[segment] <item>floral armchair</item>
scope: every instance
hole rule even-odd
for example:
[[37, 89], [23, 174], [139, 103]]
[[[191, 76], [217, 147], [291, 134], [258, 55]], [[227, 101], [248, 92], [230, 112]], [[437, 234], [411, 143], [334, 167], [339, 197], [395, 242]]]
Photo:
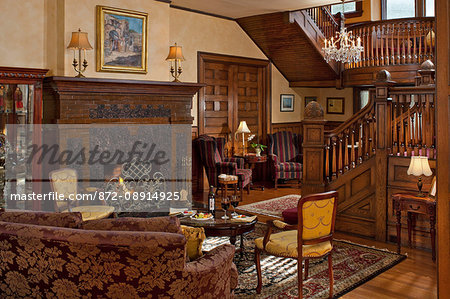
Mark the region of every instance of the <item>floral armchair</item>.
[[269, 142], [268, 151], [271, 164], [272, 175], [274, 180], [275, 189], [277, 189], [279, 179], [297, 179], [300, 184], [302, 177], [302, 168], [299, 144], [301, 144], [301, 137], [291, 132], [285, 131], [282, 131], [269, 135]]
[[217, 138], [205, 135], [200, 135], [195, 141], [199, 150], [201, 161], [205, 169], [208, 178], [209, 184], [215, 187], [218, 187], [218, 177], [220, 174], [237, 175], [239, 179], [239, 187], [241, 190], [241, 194], [244, 187], [247, 187], [247, 193], [249, 190], [252, 179], [252, 169], [244, 169], [244, 159], [236, 157], [230, 158], [226, 158], [224, 154], [225, 138]]
[[[223, 245], [216, 248], [192, 262], [186, 263], [186, 239], [181, 233], [179, 221], [174, 217], [163, 217], [151, 219], [106, 219], [83, 223], [80, 229], [0, 221], [0, 255], [3, 259], [0, 263], [0, 289], [1, 297], [20, 298], [197, 298], [233, 298], [233, 290], [237, 285], [237, 271], [233, 261], [235, 248], [231, 245]], [[35, 223], [36, 217], [21, 217], [24, 222], [30, 219]]]

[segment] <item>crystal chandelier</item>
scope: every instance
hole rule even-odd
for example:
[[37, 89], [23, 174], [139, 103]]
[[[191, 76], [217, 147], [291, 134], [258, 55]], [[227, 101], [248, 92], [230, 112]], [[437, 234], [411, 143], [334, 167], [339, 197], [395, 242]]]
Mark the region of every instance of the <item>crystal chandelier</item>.
[[[361, 59], [361, 52], [365, 49], [361, 44], [361, 38], [356, 36], [356, 41], [352, 31], [348, 31], [345, 27], [344, 18], [341, 26], [340, 32], [336, 32], [335, 38], [333, 37], [329, 40], [325, 39], [325, 45], [322, 49], [324, 53], [324, 58], [328, 64], [332, 59], [338, 62], [346, 63], [359, 62]], [[342, 6], [342, 11], [344, 11], [344, 0]], [[344, 17], [342, 12], [342, 19]]]

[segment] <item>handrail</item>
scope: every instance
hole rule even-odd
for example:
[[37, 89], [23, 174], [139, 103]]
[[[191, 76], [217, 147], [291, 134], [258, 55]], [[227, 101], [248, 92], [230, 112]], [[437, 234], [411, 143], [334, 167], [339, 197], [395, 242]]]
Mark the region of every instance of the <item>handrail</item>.
[[373, 93], [372, 93], [368, 104], [351, 118], [337, 128], [325, 135], [325, 177], [328, 182], [334, 180], [344, 173], [360, 164], [374, 155], [376, 147], [375, 103]]
[[361, 23], [348, 25], [347, 29], [352, 31], [354, 35], [360, 36], [364, 50], [361, 54], [361, 61], [354, 63], [349, 63], [345, 64], [345, 69], [350, 69], [364, 67], [412, 64], [420, 64], [426, 60], [433, 59], [435, 48], [435, 36], [433, 31], [435, 20], [433, 17], [420, 17], [416, 18], [395, 19]]
[[305, 10], [319, 28], [326, 38], [330, 38], [335, 35], [335, 32], [339, 30], [339, 25], [334, 18], [330, 11], [325, 7], [316, 7], [314, 8], [310, 8]]

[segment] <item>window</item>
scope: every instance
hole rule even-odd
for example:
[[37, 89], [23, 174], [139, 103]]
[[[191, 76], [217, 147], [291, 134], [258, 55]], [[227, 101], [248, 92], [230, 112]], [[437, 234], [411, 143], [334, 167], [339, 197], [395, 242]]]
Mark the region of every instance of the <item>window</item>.
[[382, 10], [382, 19], [396, 19], [400, 18], [421, 17], [434, 17], [435, 13], [435, 0], [381, 0]]
[[336, 18], [338, 13], [343, 12], [344, 12], [345, 18], [348, 18], [357, 17], [361, 16], [363, 12], [362, 9], [362, 1], [358, 1], [356, 2], [348, 2], [344, 3], [344, 10], [342, 4], [336, 4], [331, 6], [331, 12]]
[[334, 5], [331, 6], [331, 13], [334, 15], [340, 12], [348, 13], [351, 12], [355, 12], [356, 10], [356, 2], [350, 2], [344, 4], [344, 12], [342, 9], [342, 4], [338, 4]]
[[435, 15], [435, 0], [425, 0], [425, 16], [428, 17], [434, 17]]
[[369, 97], [370, 93], [369, 90], [361, 90], [359, 95], [360, 99], [360, 105], [359, 109], [361, 109], [365, 107], [368, 103], [369, 101]]
[[385, 18], [383, 19], [393, 19], [404, 18], [415, 17], [416, 13], [415, 0], [384, 0], [385, 4], [384, 6], [385, 8]]

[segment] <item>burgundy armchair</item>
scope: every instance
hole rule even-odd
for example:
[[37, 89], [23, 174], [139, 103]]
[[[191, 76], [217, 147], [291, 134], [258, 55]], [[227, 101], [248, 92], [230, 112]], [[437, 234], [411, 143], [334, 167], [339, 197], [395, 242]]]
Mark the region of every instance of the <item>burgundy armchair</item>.
[[244, 159], [236, 157], [230, 158], [226, 158], [224, 154], [225, 138], [217, 138], [205, 135], [200, 135], [195, 141], [199, 150], [201, 160], [206, 172], [209, 184], [215, 187], [218, 187], [218, 176], [221, 174], [236, 175], [239, 179], [238, 185], [241, 191], [241, 199], [242, 197], [242, 191], [244, 187], [247, 187], [247, 192], [249, 192], [252, 179], [252, 169], [244, 169]]
[[302, 177], [302, 169], [301, 156], [299, 144], [301, 144], [301, 137], [291, 132], [285, 131], [282, 131], [269, 135], [269, 142], [268, 151], [270, 160], [273, 180], [274, 178], [275, 189], [277, 189], [279, 179], [296, 179], [300, 184]]

